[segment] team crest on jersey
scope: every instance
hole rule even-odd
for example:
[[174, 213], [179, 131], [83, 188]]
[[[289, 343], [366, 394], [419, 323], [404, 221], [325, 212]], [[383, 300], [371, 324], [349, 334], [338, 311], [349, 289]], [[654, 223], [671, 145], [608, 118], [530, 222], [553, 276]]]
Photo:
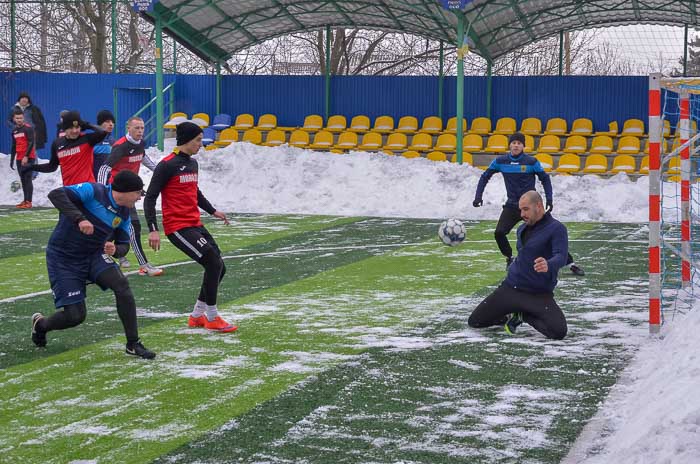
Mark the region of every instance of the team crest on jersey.
[[118, 216], [114, 218], [112, 222], [112, 228], [116, 228], [120, 225], [122, 221], [120, 217], [118, 217]]
[[520, 166], [521, 172], [526, 172], [527, 166], [523, 165]]

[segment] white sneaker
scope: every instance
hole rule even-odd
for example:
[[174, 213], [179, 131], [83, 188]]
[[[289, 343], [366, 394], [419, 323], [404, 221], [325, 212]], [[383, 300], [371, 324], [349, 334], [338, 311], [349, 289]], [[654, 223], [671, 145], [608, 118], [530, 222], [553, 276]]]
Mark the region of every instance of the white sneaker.
[[119, 260], [119, 266], [122, 268], [129, 268], [131, 265], [129, 261], [126, 257], [120, 257]]
[[142, 266], [140, 266], [139, 271], [139, 275], [144, 276], [158, 276], [162, 275], [164, 271], [163, 270], [162, 268], [158, 268], [149, 263], [147, 263]]

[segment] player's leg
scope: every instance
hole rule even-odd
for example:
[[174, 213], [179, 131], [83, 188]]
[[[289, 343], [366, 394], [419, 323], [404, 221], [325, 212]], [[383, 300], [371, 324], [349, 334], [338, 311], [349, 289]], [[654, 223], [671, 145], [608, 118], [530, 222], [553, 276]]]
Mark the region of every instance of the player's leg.
[[516, 224], [521, 220], [520, 209], [503, 206], [503, 208], [495, 229], [494, 236], [500, 251], [506, 258], [508, 267], [512, 261], [513, 250], [508, 240], [507, 236]]
[[502, 284], [482, 301], [472, 313], [468, 320], [468, 326], [475, 328], [482, 328], [497, 325], [504, 325], [510, 314], [518, 310], [516, 306], [520, 292]]
[[572, 273], [578, 276], [584, 276], [585, 274], [584, 270], [578, 265], [575, 263], [574, 259], [570, 253], [568, 253], [567, 256], [567, 260], [566, 264], [570, 269]]
[[523, 320], [548, 338], [559, 340], [563, 339], [566, 335], [568, 330], [566, 320], [563, 312], [554, 299], [553, 294], [523, 294], [519, 302], [523, 307], [522, 312]]

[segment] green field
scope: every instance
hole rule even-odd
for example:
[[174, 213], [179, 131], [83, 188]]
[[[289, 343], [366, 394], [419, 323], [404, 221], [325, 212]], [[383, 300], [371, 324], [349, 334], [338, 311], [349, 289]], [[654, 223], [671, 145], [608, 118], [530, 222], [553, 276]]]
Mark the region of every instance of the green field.
[[498, 328], [476, 331], [465, 324], [471, 310], [504, 277], [504, 262], [493, 241], [494, 222], [468, 222], [467, 241], [461, 247], [447, 248], [436, 240], [437, 220], [238, 215], [230, 226], [206, 222], [226, 257], [227, 273], [218, 297], [222, 316], [240, 326], [237, 334], [217, 334], [187, 327], [186, 320], [201, 283], [202, 270], [166, 241], [160, 253], [147, 252], [153, 263], [168, 266], [162, 278], [129, 276], [138, 306], [142, 341], [159, 355], [153, 362], [127, 357], [112, 294], [88, 287], [88, 318], [79, 328], [49, 333], [47, 349], [37, 349], [29, 340], [31, 313], [52, 313], [43, 250], [56, 219], [55, 210], [14, 211], [0, 208], [0, 263], [4, 270], [0, 285], [0, 308], [4, 321], [0, 337], [0, 462], [15, 463], [213, 463], [238, 462], [305, 463], [483, 463], [506, 462], [557, 463], [564, 457], [588, 419], [594, 414], [646, 332], [646, 250], [644, 230], [638, 224], [568, 224], [572, 252], [588, 274], [578, 279], [562, 269], [557, 297], [569, 320], [569, 335], [564, 341], [549, 341], [527, 326], [511, 337]]

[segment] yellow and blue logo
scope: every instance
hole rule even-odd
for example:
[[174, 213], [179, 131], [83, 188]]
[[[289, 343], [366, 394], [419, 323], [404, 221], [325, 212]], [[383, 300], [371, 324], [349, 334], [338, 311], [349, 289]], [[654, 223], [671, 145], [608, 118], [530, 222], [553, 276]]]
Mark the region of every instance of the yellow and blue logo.
[[122, 221], [120, 217], [117, 216], [113, 219], [112, 224], [112, 228], [116, 228], [120, 225]]

